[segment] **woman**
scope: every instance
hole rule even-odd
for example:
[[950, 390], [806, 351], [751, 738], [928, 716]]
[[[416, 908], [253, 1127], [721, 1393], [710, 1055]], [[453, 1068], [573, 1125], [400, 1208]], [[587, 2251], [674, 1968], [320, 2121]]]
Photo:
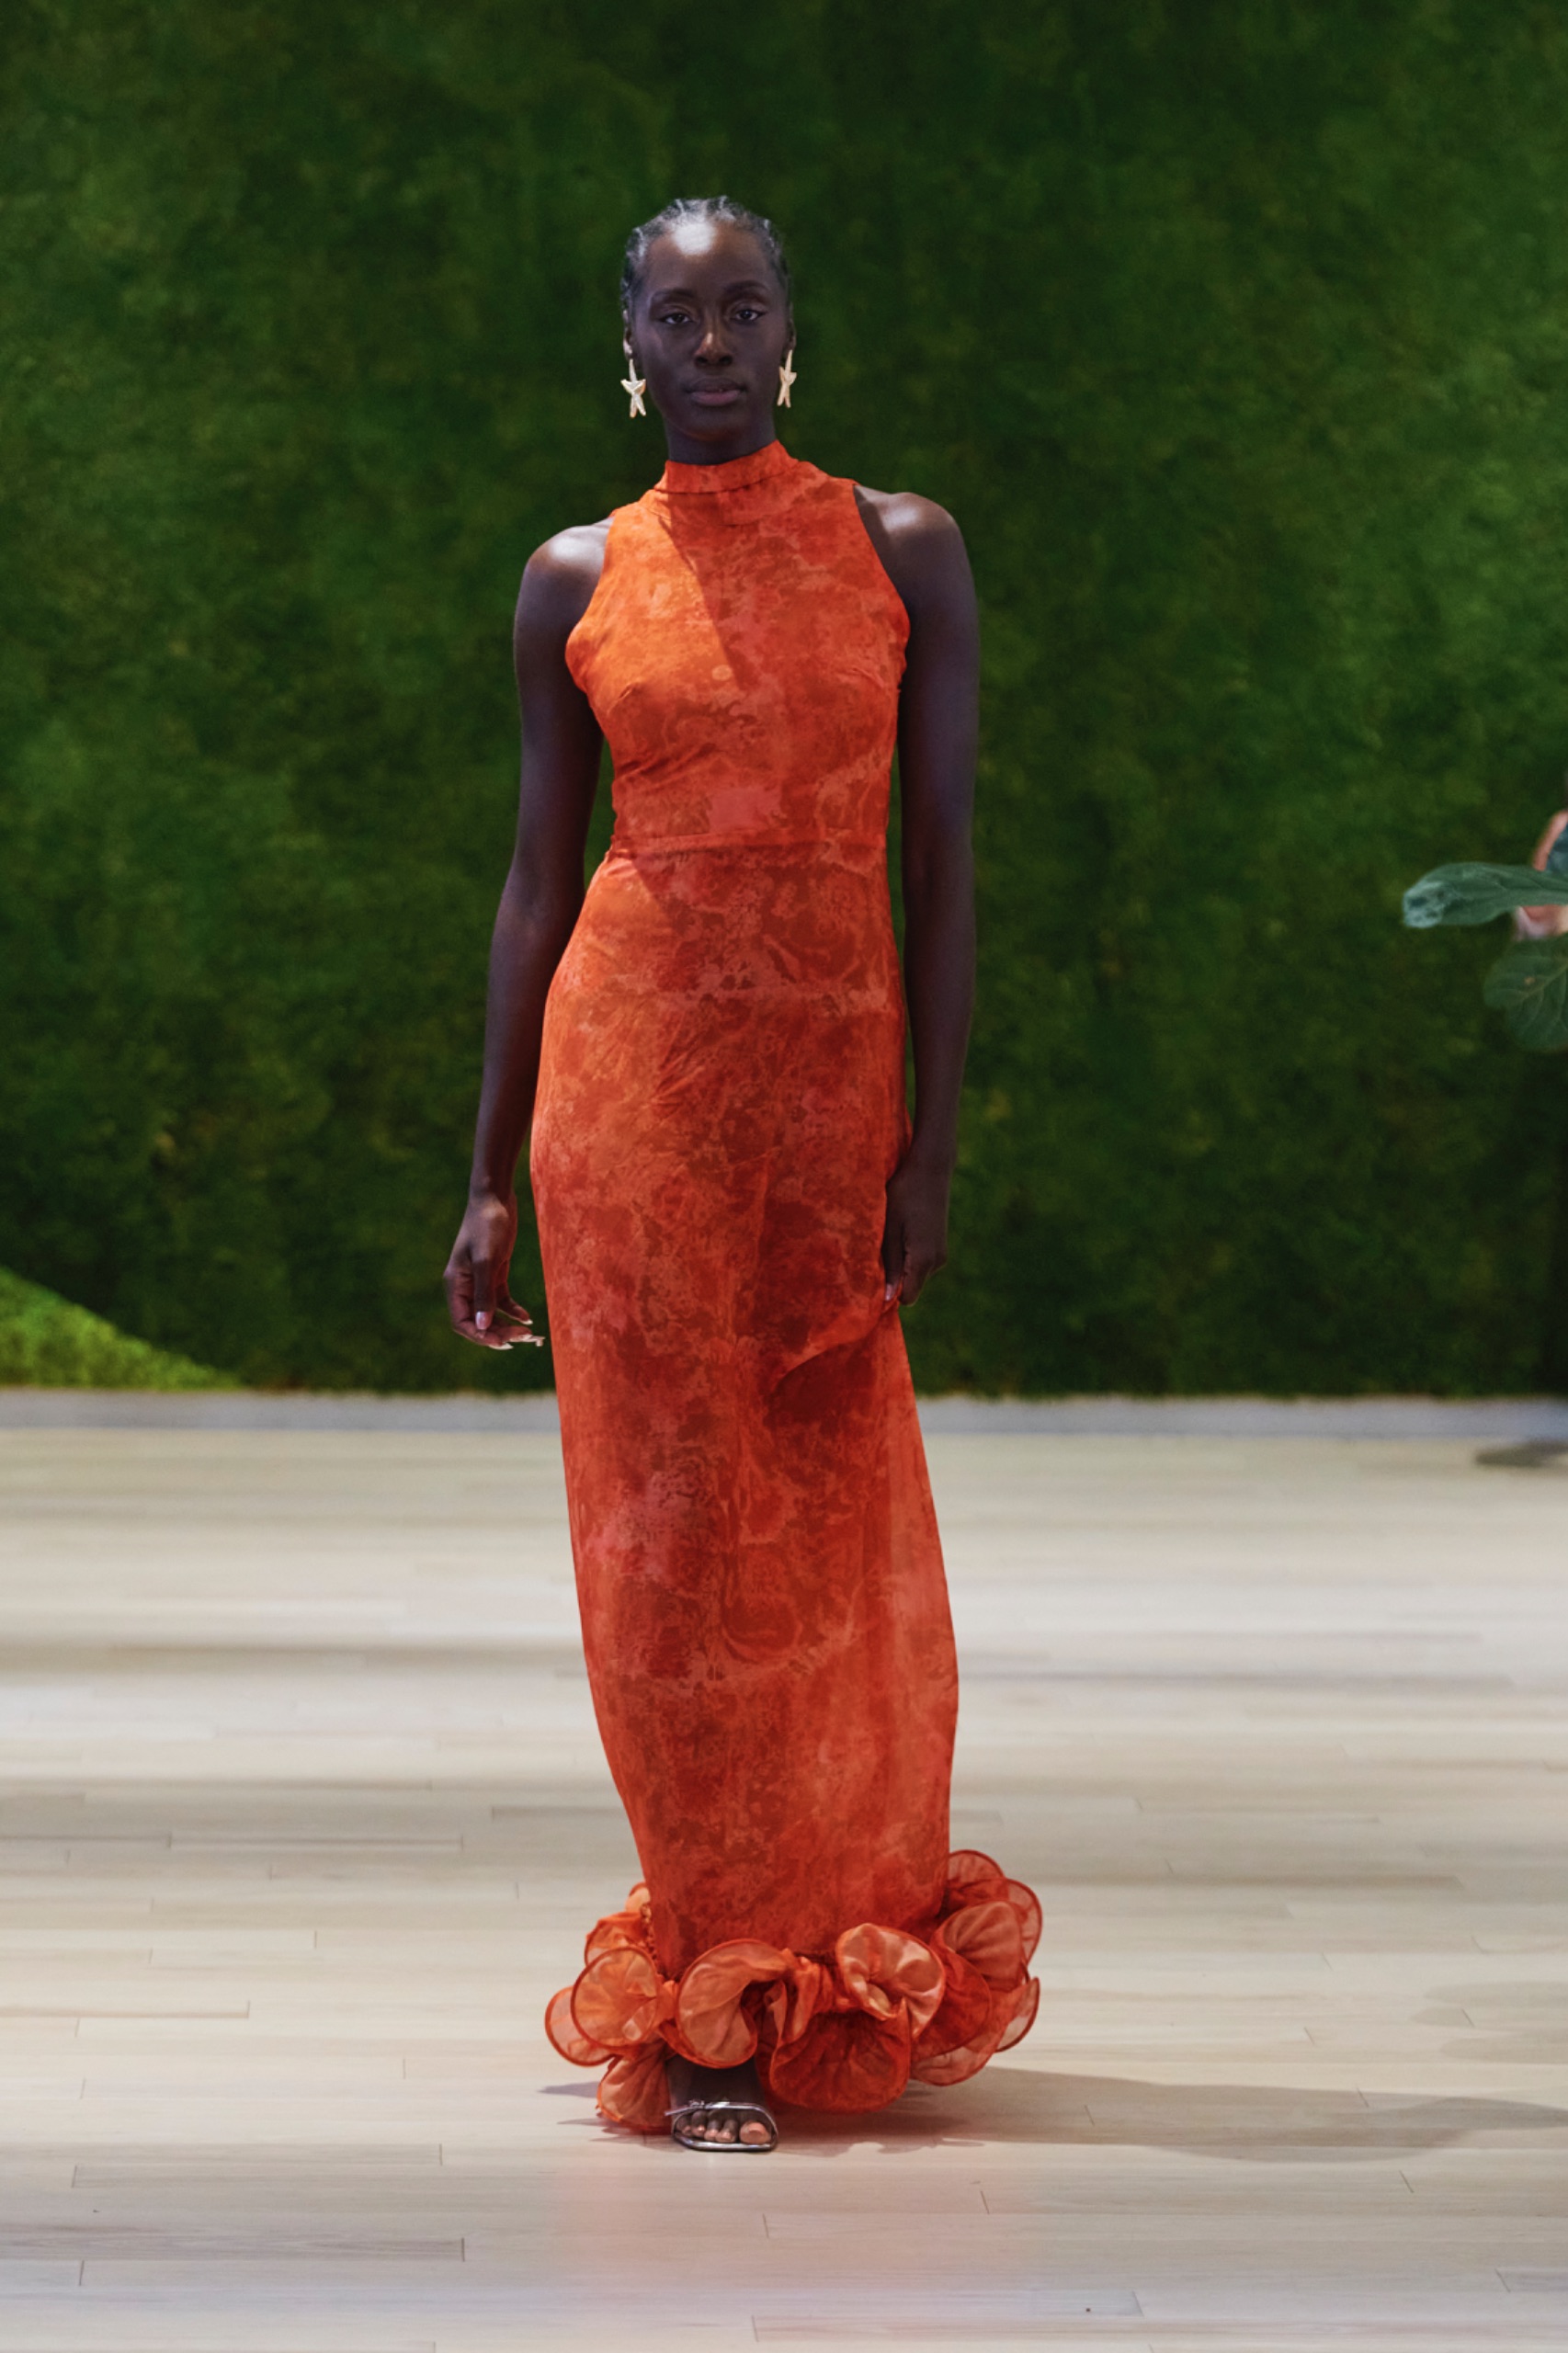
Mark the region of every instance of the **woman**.
[[[770, 2100], [854, 2111], [884, 2105], [910, 2077], [956, 2082], [1028, 2029], [1039, 1907], [984, 1857], [946, 1853], [956, 1675], [943, 1573], [897, 1308], [941, 1265], [973, 978], [970, 812], [978, 666], [975, 603], [960, 535], [927, 500], [864, 490], [790, 458], [773, 431], [796, 374], [788, 272], [772, 225], [724, 199], [677, 201], [631, 236], [623, 282], [625, 392], [663, 416], [670, 462], [638, 504], [546, 542], [526, 567], [515, 628], [524, 747], [517, 847], [497, 915], [471, 1200], [446, 1275], [455, 1330], [484, 1347], [533, 1337], [507, 1287], [517, 1161], [529, 1130], [585, 1643], [597, 1718], [647, 1880], [589, 1938], [585, 1968], [547, 2021], [563, 2056], [606, 2068], [599, 2106], [612, 2120], [697, 2146], [764, 2151], [778, 2138]], [[905, 1110], [903, 1006], [890, 915], [884, 835], [897, 734], [915, 1111]], [[585, 897], [581, 872], [604, 731], [615, 760], [616, 833]]]

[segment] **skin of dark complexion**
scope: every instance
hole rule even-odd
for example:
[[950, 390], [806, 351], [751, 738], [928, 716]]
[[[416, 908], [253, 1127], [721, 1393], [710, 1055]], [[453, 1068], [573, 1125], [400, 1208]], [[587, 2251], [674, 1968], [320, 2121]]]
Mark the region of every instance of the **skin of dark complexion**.
[[[948, 1207], [973, 989], [974, 925], [971, 830], [978, 700], [978, 618], [966, 551], [953, 518], [928, 499], [856, 487], [866, 530], [905, 608], [911, 624], [898, 726], [905, 933], [904, 975], [915, 1072], [912, 1144], [889, 1184], [882, 1255], [886, 1299], [911, 1302], [946, 1258]], [[518, 1218], [513, 1183], [533, 1113], [546, 992], [581, 910], [585, 841], [600, 762], [600, 733], [587, 701], [565, 668], [565, 640], [585, 611], [602, 570], [608, 521], [562, 531], [535, 551], [522, 575], [513, 645], [523, 734], [517, 847], [500, 900], [491, 951], [483, 1083], [468, 1205], [444, 1275], [453, 1330], [481, 1347], [508, 1347], [529, 1336], [530, 1316], [511, 1297], [507, 1278]], [[751, 232], [730, 223], [697, 222], [655, 240], [625, 326], [628, 353], [665, 425], [669, 458], [683, 464], [715, 464], [754, 453], [774, 440], [779, 364], [794, 344], [793, 318], [764, 250]]]

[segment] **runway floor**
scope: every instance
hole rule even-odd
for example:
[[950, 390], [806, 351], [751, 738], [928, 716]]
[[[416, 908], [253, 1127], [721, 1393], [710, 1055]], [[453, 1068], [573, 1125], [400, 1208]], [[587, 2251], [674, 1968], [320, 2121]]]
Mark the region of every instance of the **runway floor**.
[[548, 2050], [539, 2014], [636, 1866], [597, 1744], [577, 1649], [557, 1449], [548, 1435], [0, 1431], [5, 1568], [0, 1588], [0, 2343], [11, 2353], [401, 2353], [771, 2345], [1221, 2348], [1554, 2347], [1568, 2342], [1567, 1470], [1480, 1468], [1470, 1443], [964, 1436], [931, 1443], [966, 1677], [953, 1830], [1040, 1887], [1047, 1913], [1040, 2028], [977, 2081], [853, 2123], [796, 2121], [770, 2160], [705, 2158], [599, 2127], [591, 2086]]

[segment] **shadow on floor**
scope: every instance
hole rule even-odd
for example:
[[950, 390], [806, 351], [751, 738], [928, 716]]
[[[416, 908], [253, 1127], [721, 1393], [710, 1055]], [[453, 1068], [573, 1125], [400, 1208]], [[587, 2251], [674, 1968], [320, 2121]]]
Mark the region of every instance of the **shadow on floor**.
[[942, 2091], [915, 2086], [894, 2108], [870, 2118], [835, 2118], [796, 2110], [783, 2111], [779, 2122], [789, 2143], [826, 2157], [874, 2143], [891, 2153], [941, 2145], [1095, 2144], [1155, 2148], [1252, 2163], [1358, 2162], [1436, 2148], [1486, 2135], [1495, 2144], [1527, 2146], [1543, 2131], [1568, 2131], [1568, 2109], [1493, 2097], [1399, 2096], [1278, 2086], [1156, 2083], [994, 2065], [967, 2085]]

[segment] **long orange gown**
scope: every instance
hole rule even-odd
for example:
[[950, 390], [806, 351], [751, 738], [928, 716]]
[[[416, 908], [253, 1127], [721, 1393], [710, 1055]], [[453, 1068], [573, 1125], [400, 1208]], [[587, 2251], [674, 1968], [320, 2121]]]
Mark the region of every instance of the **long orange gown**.
[[615, 833], [549, 994], [531, 1151], [587, 1669], [608, 1762], [630, 1818], [646, 1882], [590, 1934], [583, 1973], [550, 2005], [549, 2032], [566, 2059], [604, 2067], [601, 2110], [637, 2130], [666, 2130], [668, 2052], [724, 2066], [755, 2055], [774, 2098], [823, 2109], [874, 2109], [918, 2078], [953, 2083], [1028, 2030], [1039, 1992], [1026, 1967], [1040, 1924], [1034, 1897], [984, 1856], [947, 1852], [957, 1677], [943, 1568], [900, 1320], [882, 1302], [884, 1188], [906, 1142], [903, 1005], [887, 892], [886, 826], [907, 617], [862, 524], [853, 490], [774, 445], [710, 468], [669, 464], [657, 488], [612, 517], [601, 580], [566, 653], [614, 755]]

